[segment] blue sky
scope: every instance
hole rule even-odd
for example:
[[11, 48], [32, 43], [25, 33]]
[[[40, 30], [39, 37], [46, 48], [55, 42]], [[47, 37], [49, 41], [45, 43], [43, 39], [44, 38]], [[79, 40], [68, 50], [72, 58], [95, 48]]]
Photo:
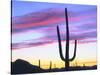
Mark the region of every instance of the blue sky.
[[79, 5], [75, 4], [63, 4], [53, 3], [49, 3], [41, 2], [43, 3], [39, 2], [35, 2], [21, 1], [12, 1], [12, 13], [13, 11], [12, 16], [19, 16], [34, 12], [40, 11], [48, 8], [56, 8], [60, 9], [63, 8], [61, 9], [68, 7], [66, 8], [71, 10], [69, 11], [78, 12], [82, 12], [93, 9], [94, 8], [95, 10], [96, 6], [94, 5], [95, 6], [91, 5], [81, 5], [77, 4]]

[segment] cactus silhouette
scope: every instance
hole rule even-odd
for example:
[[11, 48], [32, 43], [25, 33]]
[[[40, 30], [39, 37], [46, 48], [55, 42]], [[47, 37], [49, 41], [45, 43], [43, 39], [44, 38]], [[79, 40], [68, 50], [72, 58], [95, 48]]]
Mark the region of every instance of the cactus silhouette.
[[39, 59], [38, 65], [39, 63], [39, 68], [41, 68], [40, 61]]
[[65, 69], [68, 70], [68, 69], [70, 66], [69, 67], [69, 62], [74, 60], [76, 56], [76, 50], [77, 44], [77, 40], [75, 40], [74, 54], [72, 58], [69, 58], [69, 30], [68, 21], [67, 8], [65, 8], [65, 12], [66, 24], [66, 45], [65, 58], [64, 58], [62, 50], [61, 39], [59, 28], [59, 26], [57, 26], [57, 33], [58, 39], [59, 51], [60, 57], [65, 63]]
[[83, 67], [85, 67], [85, 64], [83, 64]]
[[49, 69], [51, 70], [52, 66], [52, 61], [50, 61], [50, 65]]

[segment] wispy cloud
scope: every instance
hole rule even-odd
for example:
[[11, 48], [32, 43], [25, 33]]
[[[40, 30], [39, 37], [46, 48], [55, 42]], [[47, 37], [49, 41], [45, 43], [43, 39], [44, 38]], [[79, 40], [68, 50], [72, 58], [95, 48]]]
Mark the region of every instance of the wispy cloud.
[[[65, 41], [66, 38], [64, 37], [66, 36], [65, 29], [66, 31], [65, 26], [65, 20], [64, 9], [48, 8], [49, 9], [42, 10], [38, 12], [30, 13], [22, 16], [14, 17], [13, 16], [12, 23], [12, 49], [21, 48], [25, 47], [36, 46], [50, 43], [55, 42], [57, 42], [57, 35], [56, 26], [59, 25], [60, 29], [60, 30], [62, 41]], [[87, 11], [81, 12], [74, 12], [69, 10], [71, 9], [68, 9], [68, 11], [69, 17], [68, 15], [69, 22], [70, 36], [70, 40], [75, 40], [75, 39], [79, 40], [79, 43], [85, 43], [96, 42], [96, 30], [97, 24], [96, 24], [97, 22], [96, 17], [97, 17], [96, 13], [96, 9], [93, 8], [93, 9]], [[90, 39], [93, 38], [95, 39]], [[89, 40], [84, 40], [87, 39]], [[81, 8], [80, 9], [81, 11]]]

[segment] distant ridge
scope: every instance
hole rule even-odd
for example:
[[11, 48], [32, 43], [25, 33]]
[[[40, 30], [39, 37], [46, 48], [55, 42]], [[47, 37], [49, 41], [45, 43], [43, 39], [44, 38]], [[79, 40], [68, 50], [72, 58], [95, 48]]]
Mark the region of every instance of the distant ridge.
[[45, 71], [43, 70], [37, 66], [34, 66], [28, 62], [24, 60], [19, 59], [17, 60], [16, 61], [11, 63], [11, 73], [14, 74], [20, 74], [31, 73], [35, 73]]
[[[64, 68], [58, 68], [44, 69], [40, 68], [37, 66], [33, 65], [26, 61], [21, 59], [16, 60], [15, 62], [11, 62], [11, 74], [25, 74], [36, 73], [40, 73], [53, 72], [60, 72], [65, 71], [67, 70]], [[69, 70], [66, 71], [71, 71], [86, 70], [93, 70], [97, 69], [97, 65], [95, 65], [90, 67], [88, 66], [82, 66], [84, 67], [79, 66], [73, 67], [69, 67]]]

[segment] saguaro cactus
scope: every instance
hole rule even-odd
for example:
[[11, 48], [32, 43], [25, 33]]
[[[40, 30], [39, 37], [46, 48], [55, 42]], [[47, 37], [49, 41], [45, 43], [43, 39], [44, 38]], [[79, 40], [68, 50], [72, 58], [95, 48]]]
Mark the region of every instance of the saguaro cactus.
[[39, 63], [39, 68], [41, 68], [40, 61], [39, 59], [38, 65]]
[[51, 70], [52, 66], [52, 61], [50, 61], [50, 65], [49, 69]]
[[67, 8], [65, 8], [65, 12], [66, 24], [66, 45], [65, 58], [64, 58], [62, 50], [61, 39], [59, 28], [57, 25], [57, 33], [58, 37], [59, 49], [59, 53], [61, 58], [65, 63], [65, 67], [68, 71], [69, 66], [69, 62], [74, 60], [76, 56], [76, 50], [77, 44], [77, 40], [75, 40], [74, 54], [72, 58], [69, 58], [69, 30], [68, 21]]

